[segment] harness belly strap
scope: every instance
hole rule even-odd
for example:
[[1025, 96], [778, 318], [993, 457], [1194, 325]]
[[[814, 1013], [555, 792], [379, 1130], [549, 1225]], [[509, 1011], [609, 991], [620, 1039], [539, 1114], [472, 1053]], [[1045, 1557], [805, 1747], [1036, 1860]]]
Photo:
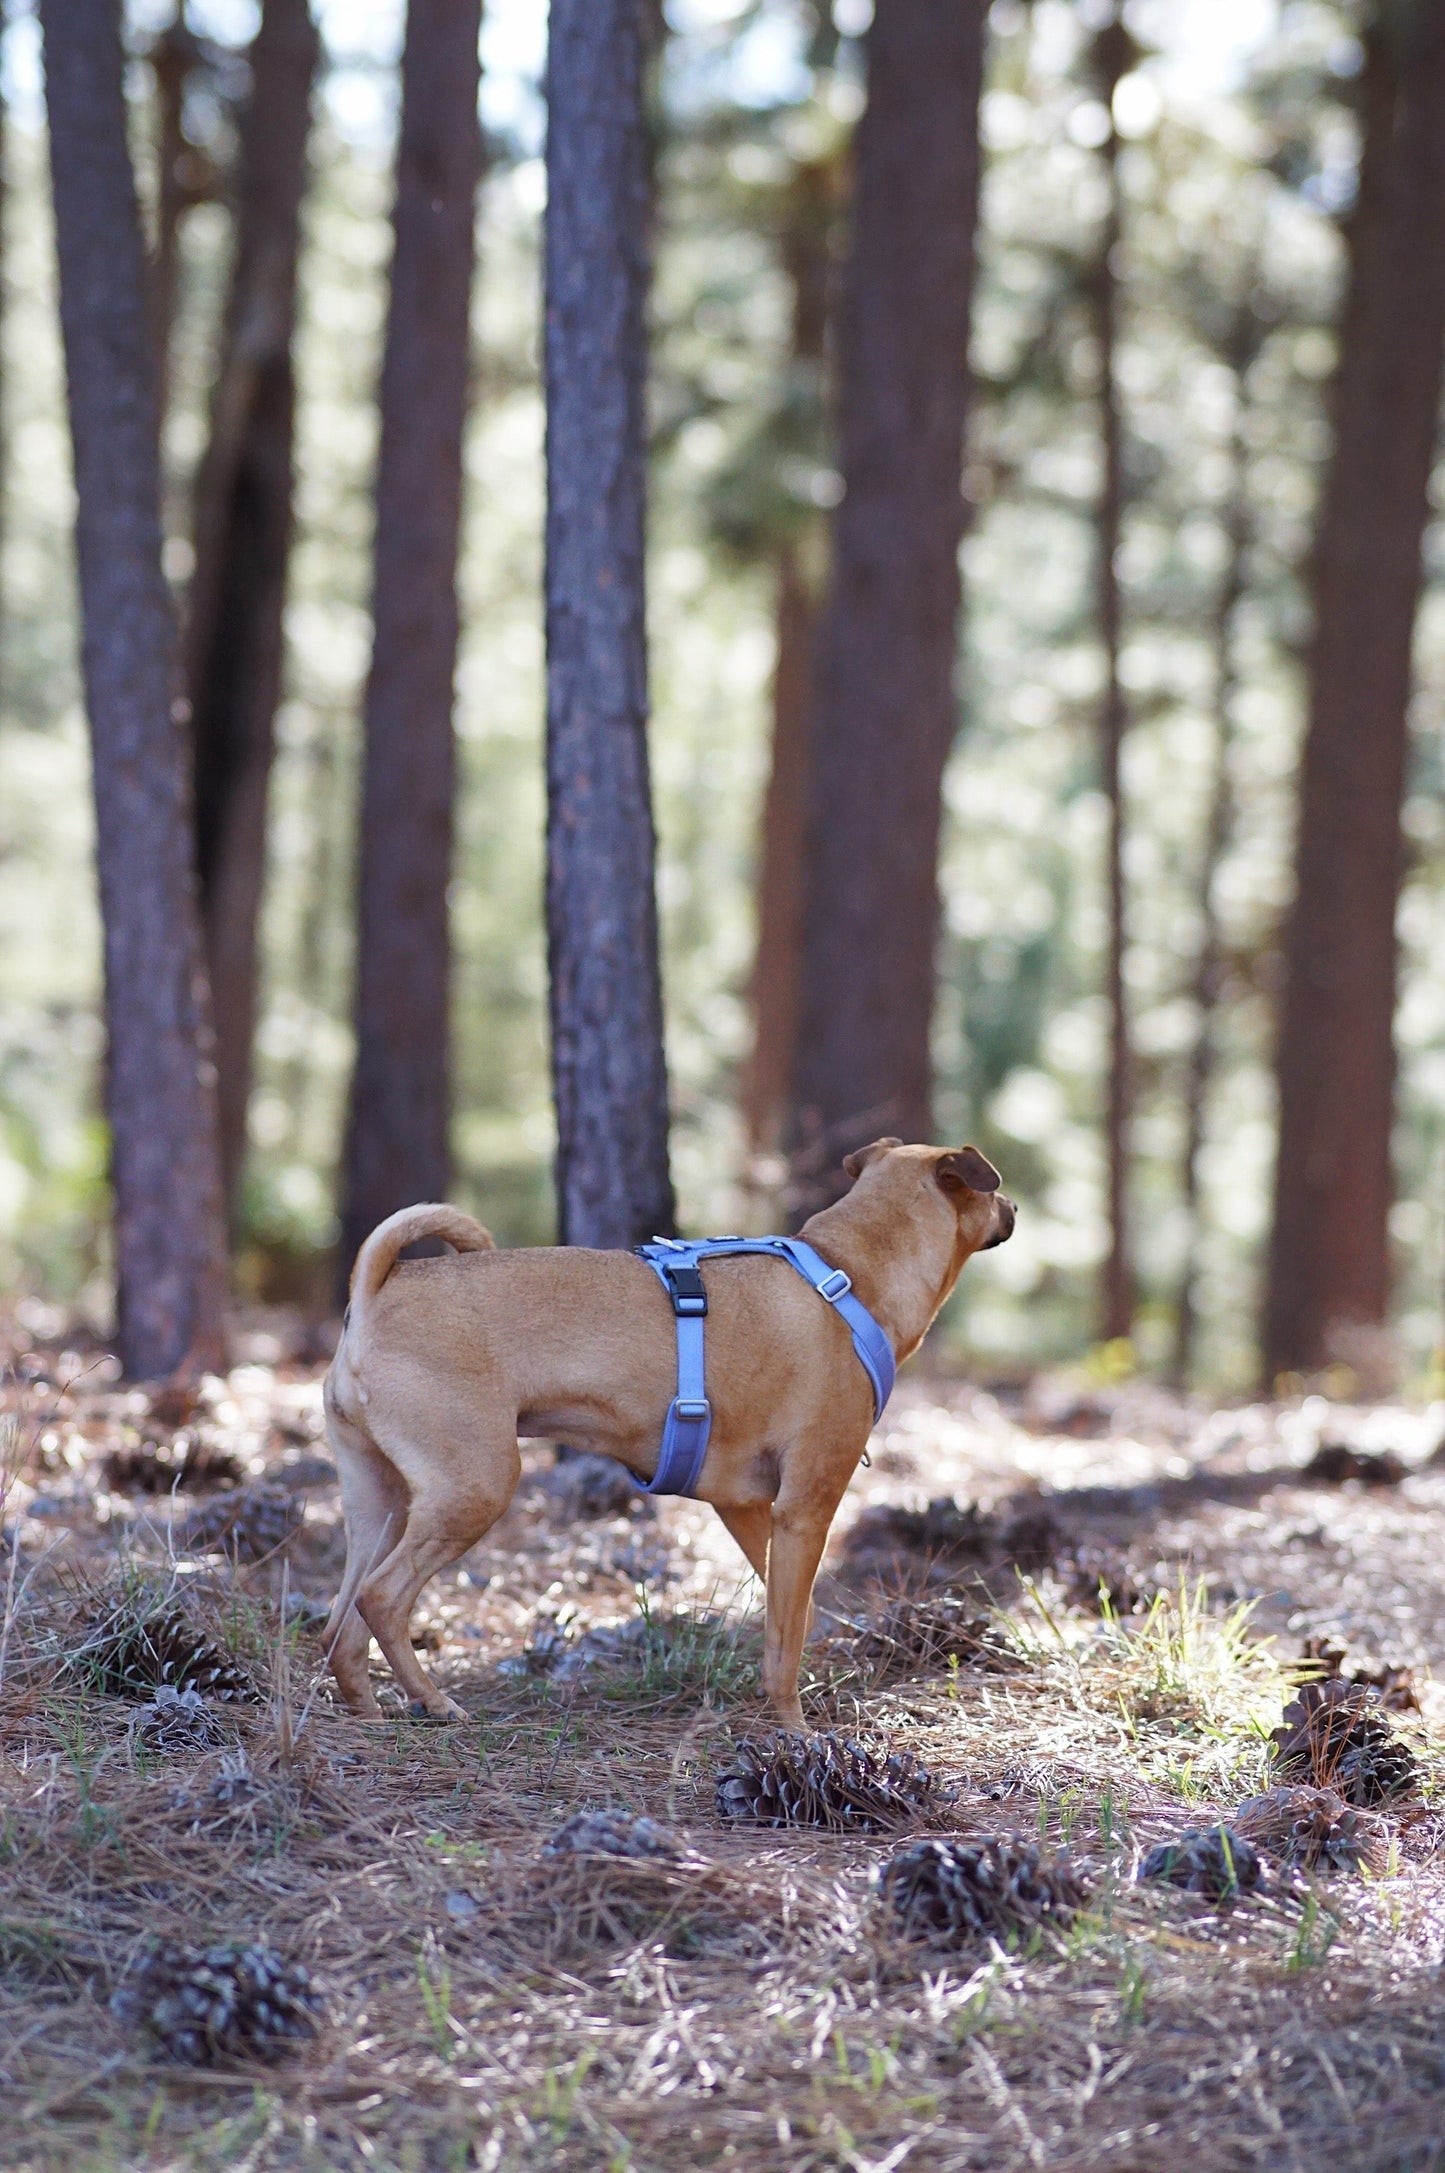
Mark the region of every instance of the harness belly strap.
[[657, 1470], [650, 1483], [633, 1478], [640, 1490], [655, 1494], [693, 1495], [705, 1459], [713, 1413], [706, 1392], [704, 1323], [708, 1307], [698, 1262], [723, 1255], [757, 1254], [785, 1259], [848, 1324], [856, 1355], [871, 1380], [875, 1423], [890, 1395], [897, 1367], [887, 1334], [853, 1292], [846, 1272], [832, 1267], [801, 1238], [718, 1238], [693, 1241], [658, 1239], [636, 1250], [663, 1282], [675, 1314], [679, 1385], [666, 1417]]

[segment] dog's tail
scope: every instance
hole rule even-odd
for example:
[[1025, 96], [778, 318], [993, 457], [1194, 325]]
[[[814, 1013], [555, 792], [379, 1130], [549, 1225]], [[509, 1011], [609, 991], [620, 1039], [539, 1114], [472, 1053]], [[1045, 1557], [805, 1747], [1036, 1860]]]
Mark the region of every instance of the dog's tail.
[[363, 1243], [354, 1262], [350, 1286], [350, 1317], [355, 1319], [386, 1282], [405, 1246], [430, 1238], [440, 1238], [459, 1252], [476, 1252], [495, 1249], [491, 1235], [477, 1220], [447, 1204], [420, 1204], [396, 1212], [381, 1223]]

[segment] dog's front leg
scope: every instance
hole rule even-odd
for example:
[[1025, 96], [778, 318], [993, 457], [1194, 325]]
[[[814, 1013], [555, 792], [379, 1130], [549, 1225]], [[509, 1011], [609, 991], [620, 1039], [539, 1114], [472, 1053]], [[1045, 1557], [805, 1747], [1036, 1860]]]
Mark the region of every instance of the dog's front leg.
[[818, 1501], [815, 1497], [791, 1505], [782, 1497], [773, 1507], [770, 1545], [767, 1558], [765, 1646], [763, 1664], [763, 1688], [779, 1721], [786, 1727], [801, 1730], [805, 1725], [797, 1686], [801, 1654], [812, 1616], [812, 1590], [838, 1500]]

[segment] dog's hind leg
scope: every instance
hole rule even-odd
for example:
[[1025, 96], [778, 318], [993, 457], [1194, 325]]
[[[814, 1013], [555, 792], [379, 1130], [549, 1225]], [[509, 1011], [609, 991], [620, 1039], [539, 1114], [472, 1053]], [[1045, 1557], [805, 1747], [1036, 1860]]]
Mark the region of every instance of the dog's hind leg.
[[352, 1709], [368, 1719], [382, 1716], [366, 1665], [372, 1636], [355, 1603], [362, 1580], [386, 1559], [405, 1527], [410, 1502], [409, 1489], [389, 1459], [361, 1429], [345, 1420], [328, 1398], [327, 1427], [341, 1483], [348, 1553], [342, 1583], [324, 1634], [324, 1647], [343, 1698]]
[[514, 1432], [462, 1450], [455, 1441], [442, 1469], [437, 1470], [434, 1446], [409, 1456], [407, 1446], [398, 1442], [395, 1461], [403, 1470], [412, 1463], [414, 1484], [411, 1506], [402, 1535], [385, 1560], [362, 1579], [358, 1596], [359, 1610], [414, 1707], [435, 1718], [466, 1717], [421, 1667], [410, 1640], [408, 1622], [425, 1583], [476, 1545], [507, 1508], [521, 1474], [520, 1452]]
[[760, 1582], [766, 1587], [768, 1555], [772, 1524], [772, 1503], [763, 1503], [756, 1506], [717, 1508], [717, 1514], [740, 1548]]

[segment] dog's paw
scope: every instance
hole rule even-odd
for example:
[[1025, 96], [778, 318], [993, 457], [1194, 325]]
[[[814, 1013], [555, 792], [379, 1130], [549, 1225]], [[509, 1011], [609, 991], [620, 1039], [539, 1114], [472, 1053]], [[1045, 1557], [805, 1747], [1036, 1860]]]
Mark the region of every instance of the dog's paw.
[[409, 1716], [415, 1720], [440, 1725], [448, 1725], [455, 1721], [466, 1721], [469, 1716], [456, 1702], [448, 1698], [439, 1708], [432, 1708], [420, 1699], [411, 1700], [408, 1706]]

